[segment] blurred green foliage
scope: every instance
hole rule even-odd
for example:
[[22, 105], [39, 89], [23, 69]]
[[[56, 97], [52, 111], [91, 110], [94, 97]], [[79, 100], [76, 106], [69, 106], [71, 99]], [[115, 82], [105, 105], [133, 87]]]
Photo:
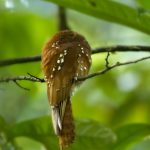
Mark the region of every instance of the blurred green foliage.
[[[80, 149], [95, 150], [99, 149], [116, 150], [149, 150], [150, 118], [150, 75], [149, 60], [141, 63], [129, 66], [124, 66], [113, 70], [101, 76], [87, 80], [73, 96], [73, 111], [76, 121], [77, 139], [70, 149], [75, 150]], [[88, 3], [84, 3], [80, 0], [75, 1], [65, 0], [60, 1], [56, 0], [51, 0], [56, 4], [58, 3], [66, 7], [85, 13], [83, 14], [69, 9], [67, 12], [68, 22], [72, 30], [77, 31], [85, 36], [93, 48], [120, 44], [131, 45], [148, 45], [150, 42], [149, 36], [143, 33], [146, 33], [149, 34], [150, 14], [149, 9], [150, 4], [149, 0], [135, 0], [127, 1], [123, 0], [107, 1], [89, 1], [99, 6], [94, 9]], [[0, 83], [0, 150], [9, 149], [37, 150], [46, 149], [58, 149], [58, 142], [53, 132], [50, 117], [43, 117], [50, 113], [47, 99], [46, 88], [45, 84], [22, 81], [21, 85], [30, 89], [30, 91], [26, 91], [21, 89], [13, 83]], [[58, 29], [57, 7], [52, 3], [42, 0], [35, 0], [31, 1], [27, 0], [0, 0], [0, 60], [4, 59], [35, 55], [40, 54], [43, 45]], [[39, 77], [43, 77], [40, 62], [16, 65], [0, 68], [0, 78], [5, 77], [21, 75], [26, 75], [28, 72]], [[139, 58], [148, 54], [146, 53], [133, 53], [120, 53], [112, 54], [109, 60], [111, 64]], [[104, 68], [106, 54], [96, 54], [91, 57], [93, 62], [91, 72], [95, 72]], [[118, 23], [132, 27], [133, 29], [115, 24], [102, 21], [100, 19], [113, 22]], [[104, 7], [100, 7], [102, 2]], [[145, 32], [136, 31], [135, 29]]]

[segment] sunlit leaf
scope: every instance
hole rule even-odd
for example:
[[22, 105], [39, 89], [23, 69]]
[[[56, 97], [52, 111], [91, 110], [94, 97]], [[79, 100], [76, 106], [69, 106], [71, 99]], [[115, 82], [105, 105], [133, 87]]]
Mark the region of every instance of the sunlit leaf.
[[113, 22], [125, 25], [139, 30], [149, 34], [150, 32], [150, 27], [149, 29], [150, 23], [150, 15], [145, 14], [141, 13], [137, 8], [137, 10], [133, 8], [123, 4], [118, 3], [113, 1], [87, 0], [45, 0], [51, 2], [52, 2], [59, 5], [76, 10], [83, 13], [96, 17], [102, 19]]

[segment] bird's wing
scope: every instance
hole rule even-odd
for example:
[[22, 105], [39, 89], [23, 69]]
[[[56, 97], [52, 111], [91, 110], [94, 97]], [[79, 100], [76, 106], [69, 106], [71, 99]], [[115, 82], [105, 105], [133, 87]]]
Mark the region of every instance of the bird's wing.
[[[77, 68], [76, 62], [77, 64], [77, 56], [76, 51], [73, 50], [71, 46], [65, 46], [53, 47], [52, 50], [50, 49], [52, 44], [51, 43], [46, 45], [48, 46], [44, 48], [42, 56], [44, 56], [42, 60], [42, 64], [45, 75], [45, 76], [47, 83], [47, 92], [49, 101], [52, 109], [52, 113], [53, 123], [54, 129], [56, 134], [59, 134], [59, 130], [61, 130], [63, 117], [65, 111], [67, 100], [71, 100], [70, 99], [72, 88], [72, 82], [74, 78], [77, 69], [76, 66]], [[56, 50], [53, 49], [55, 48]]]

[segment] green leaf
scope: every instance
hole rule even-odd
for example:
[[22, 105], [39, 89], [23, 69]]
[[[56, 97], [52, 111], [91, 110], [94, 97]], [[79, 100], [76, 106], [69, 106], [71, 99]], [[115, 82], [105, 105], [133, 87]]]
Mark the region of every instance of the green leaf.
[[[84, 149], [93, 150], [101, 149], [105, 150], [109, 148], [114, 143], [116, 138], [115, 134], [111, 131], [111, 129], [105, 127], [96, 122], [92, 121], [88, 121], [84, 120], [85, 121], [77, 121], [76, 126], [76, 139], [74, 143], [69, 149], [72, 150]], [[54, 135], [52, 126], [49, 115], [45, 117], [43, 117], [19, 123], [18, 123], [8, 128], [7, 132], [7, 136], [10, 141], [17, 137], [21, 137], [23, 136], [31, 138], [36, 140], [44, 144], [47, 149], [51, 149], [52, 148], [57, 150], [58, 148], [59, 150], [58, 141], [56, 135]]]
[[116, 136], [112, 131], [112, 130], [106, 127], [105, 127], [97, 122], [96, 122], [89, 120], [84, 120], [80, 121], [77, 121], [76, 123], [77, 137], [75, 142], [74, 145], [73, 144], [71, 148], [70, 146], [70, 150], [77, 150], [82, 149], [95, 150], [102, 149], [104, 150], [108, 149], [114, 144], [116, 140]]
[[149, 29], [150, 23], [150, 15], [148, 14], [143, 13], [137, 9], [114, 1], [106, 0], [105, 1], [99, 0], [45, 0], [51, 2], [52, 2], [61, 6], [73, 9], [86, 14], [102, 19], [113, 22], [128, 26], [141, 31], [149, 34], [150, 32], [150, 27]]
[[149, 10], [150, 8], [150, 1], [148, 0], [136, 0], [142, 7]]
[[141, 140], [145, 137], [149, 135], [150, 133], [150, 125], [146, 124], [134, 124], [130, 125], [127, 125], [122, 127], [118, 129], [117, 130], [116, 132], [118, 140], [115, 144], [112, 150], [124, 150], [129, 146], [130, 146], [136, 142], [140, 141]]
[[5, 121], [3, 117], [1, 115], [0, 118], [0, 132], [4, 130], [5, 126]]
[[20, 137], [27, 137], [33, 139], [42, 143], [48, 149], [49, 149], [53, 148], [57, 150], [58, 148], [58, 140], [56, 136], [54, 135], [50, 116], [47, 116], [43, 117], [26, 121], [12, 125], [13, 126], [8, 127], [7, 133], [7, 137], [9, 141], [13, 141], [15, 138]]

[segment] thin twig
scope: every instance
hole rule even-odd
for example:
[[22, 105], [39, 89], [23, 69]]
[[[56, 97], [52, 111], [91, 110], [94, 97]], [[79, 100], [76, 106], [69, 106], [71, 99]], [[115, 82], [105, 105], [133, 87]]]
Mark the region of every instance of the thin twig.
[[145, 57], [131, 61], [124, 62], [122, 63], [118, 62], [115, 64], [111, 66], [109, 66], [109, 67], [95, 73], [89, 74], [88, 76], [84, 77], [80, 77], [76, 80], [78, 81], [82, 81], [86, 80], [90, 78], [94, 78], [93, 77], [101, 75], [113, 69], [114, 68], [121, 66], [126, 65], [132, 64], [140, 62], [144, 60], [150, 59], [150, 56], [146, 56], [148, 57]]
[[105, 63], [106, 68], [109, 68], [109, 58], [110, 54], [109, 49], [107, 55], [105, 59], [106, 65]]
[[22, 86], [15, 80], [14, 83], [19, 87], [25, 90], [29, 91], [31, 89], [26, 88]]
[[[115, 64], [111, 66], [109, 66], [109, 67], [95, 73], [89, 74], [88, 76], [84, 77], [77, 78], [76, 81], [82, 81], [86, 80], [90, 78], [94, 78], [93, 77], [101, 75], [113, 69], [114, 68], [121, 66], [126, 65], [137, 63], [145, 60], [150, 59], [150, 56], [146, 56], [148, 57], [145, 57], [131, 61], [124, 62], [122, 63], [118, 62]], [[42, 78], [40, 78], [33, 76], [35, 77], [31, 76], [18, 76], [16, 77], [11, 77], [0, 79], [0, 82], [6, 82], [13, 81], [26, 80], [36, 82], [44, 82], [46, 81]]]
[[0, 79], [0, 82], [4, 82], [15, 81], [13, 82], [17, 81], [26, 80], [36, 82], [41, 82], [42, 83], [46, 81], [42, 78], [37, 78], [29, 76], [15, 76], [17, 77], [12, 77], [4, 78]]
[[30, 77], [35, 78], [35, 79], [40, 81], [43, 82], [43, 79], [37, 77], [29, 73], [27, 73]]
[[[121, 46], [119, 45], [117, 46], [103, 47], [95, 49], [92, 50], [92, 54], [94, 54], [108, 52], [108, 48], [112, 53], [115, 52], [150, 52], [150, 46]], [[41, 61], [41, 56], [39, 55], [35, 56], [26, 57], [18, 58], [11, 58], [13, 59], [0, 60], [0, 67], [4, 67], [5, 66], [17, 64], [26, 63]]]

